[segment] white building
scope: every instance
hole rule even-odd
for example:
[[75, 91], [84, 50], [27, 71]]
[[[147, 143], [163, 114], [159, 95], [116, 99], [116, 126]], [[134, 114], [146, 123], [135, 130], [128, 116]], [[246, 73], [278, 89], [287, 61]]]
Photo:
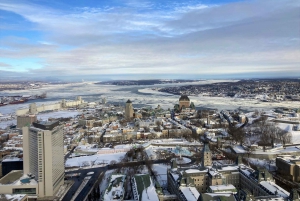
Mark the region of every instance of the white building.
[[59, 122], [42, 122], [38, 123], [33, 123], [33, 127], [23, 127], [23, 148], [24, 174], [33, 174], [38, 183], [38, 190], [37, 194], [41, 197], [48, 196], [53, 196], [64, 182], [64, 156], [63, 133], [63, 126], [59, 125]]
[[63, 126], [58, 123], [60, 122], [41, 122], [32, 124], [34, 125], [30, 127], [22, 127], [23, 135], [23, 171], [19, 170], [12, 171], [4, 177], [0, 179], [0, 194], [28, 194], [32, 197], [48, 197], [55, 196], [61, 185], [64, 185], [64, 157], [63, 134]]

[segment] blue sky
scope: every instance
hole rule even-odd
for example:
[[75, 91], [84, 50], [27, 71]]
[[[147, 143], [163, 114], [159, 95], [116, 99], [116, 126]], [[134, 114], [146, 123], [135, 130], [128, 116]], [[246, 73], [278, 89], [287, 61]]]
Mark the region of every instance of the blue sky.
[[205, 78], [242, 77], [279, 77], [300, 76], [300, 21], [299, 17], [300, 1], [292, 0], [223, 0], [185, 1], [167, 0], [163, 1], [131, 0], [114, 0], [92, 1], [74, 0], [62, 1], [34, 0], [28, 1], [12, 0], [0, 0], [0, 79], [6, 79], [20, 77], [36, 78], [47, 77], [83, 79], [93, 78], [94, 81], [96, 76], [115, 77], [122, 78], [122, 74], [128, 78], [135, 79], [151, 77], [167, 78], [171, 76], [188, 78], [193, 77]]

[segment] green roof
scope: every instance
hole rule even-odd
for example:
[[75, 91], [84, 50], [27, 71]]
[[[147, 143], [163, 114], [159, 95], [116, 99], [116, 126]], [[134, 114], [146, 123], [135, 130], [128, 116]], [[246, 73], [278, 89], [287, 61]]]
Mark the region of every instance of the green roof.
[[149, 174], [146, 174], [142, 175], [136, 175], [134, 176], [137, 188], [137, 189], [139, 196], [139, 200], [141, 200], [142, 196], [142, 194], [143, 190], [149, 187], [151, 183]]
[[181, 98], [180, 96], [179, 101], [190, 101], [190, 100], [187, 95], [181, 95]]
[[204, 143], [203, 152], [210, 152], [209, 145], [208, 143]]

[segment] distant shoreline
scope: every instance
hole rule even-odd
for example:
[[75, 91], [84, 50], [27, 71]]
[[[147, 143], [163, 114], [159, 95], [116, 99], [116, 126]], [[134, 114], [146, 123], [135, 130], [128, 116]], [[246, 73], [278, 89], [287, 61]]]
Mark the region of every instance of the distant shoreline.
[[150, 85], [161, 84], [184, 83], [193, 82], [206, 81], [201, 79], [197, 80], [177, 79], [167, 80], [159, 79], [155, 79], [153, 80], [117, 80], [102, 82], [96, 82], [95, 84], [107, 85], [124, 86], [131, 86]]

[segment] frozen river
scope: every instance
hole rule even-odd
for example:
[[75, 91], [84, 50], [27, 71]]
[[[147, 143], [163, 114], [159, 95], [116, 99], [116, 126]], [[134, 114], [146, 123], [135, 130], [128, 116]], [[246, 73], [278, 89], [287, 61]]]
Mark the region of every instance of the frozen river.
[[[0, 96], [7, 95], [30, 95], [39, 94], [46, 92], [47, 94], [47, 98], [43, 100], [31, 100], [26, 103], [17, 105], [11, 105], [0, 107], [0, 113], [5, 114], [13, 113], [18, 108], [28, 107], [31, 102], [35, 102], [38, 104], [44, 104], [58, 102], [62, 100], [60, 99], [74, 100], [76, 96], [82, 96], [83, 100], [89, 102], [99, 102], [103, 97], [110, 103], [124, 105], [128, 98], [130, 99], [135, 107], [145, 106], [150, 106], [155, 107], [159, 104], [163, 109], [173, 108], [174, 104], [178, 103], [179, 96], [161, 92], [151, 89], [156, 89], [168, 86], [175, 86], [193, 84], [195, 83], [166, 84], [141, 86], [117, 86], [96, 84], [92, 82], [86, 83], [59, 84], [53, 85], [46, 85], [41, 88], [28, 90], [8, 91], [4, 91], [0, 92]], [[263, 110], [267, 110], [278, 107], [296, 107], [300, 105], [300, 102], [283, 102], [279, 103], [263, 102], [256, 100], [244, 99], [240, 99], [225, 97], [190, 96], [189, 95], [190, 100], [199, 108], [211, 108], [220, 110], [224, 109], [228, 110], [239, 109], [250, 111], [256, 109]], [[195, 84], [205, 84], [219, 82], [223, 82], [226, 80], [211, 80], [209, 81], [200, 81]]]

